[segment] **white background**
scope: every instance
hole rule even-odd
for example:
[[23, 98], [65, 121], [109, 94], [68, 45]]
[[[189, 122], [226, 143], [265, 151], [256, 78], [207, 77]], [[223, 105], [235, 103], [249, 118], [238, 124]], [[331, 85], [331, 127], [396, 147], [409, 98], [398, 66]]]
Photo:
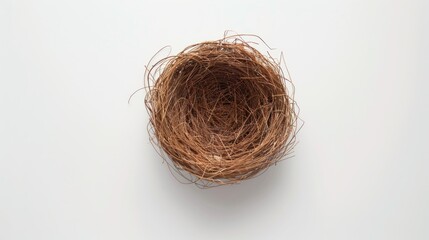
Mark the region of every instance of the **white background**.
[[[0, 0], [0, 239], [190, 239], [429, 239], [429, 111], [429, 69], [429, 1], [370, 0], [360, 1], [183, 1], [169, 2], [136, 0], [96, 1], [92, 0], [64, 1], [51, 0], [31, 1]], [[142, 85], [144, 66], [160, 47], [171, 45], [175, 53], [191, 43], [220, 38], [227, 29], [259, 35], [272, 46], [284, 52], [296, 89], [296, 97], [306, 124], [300, 133], [294, 158], [283, 162], [259, 177], [239, 185], [202, 190], [192, 185], [179, 184], [172, 176], [150, 144], [146, 130], [148, 117], [143, 104], [144, 92], [137, 93], [129, 106], [127, 100], [131, 93]]]

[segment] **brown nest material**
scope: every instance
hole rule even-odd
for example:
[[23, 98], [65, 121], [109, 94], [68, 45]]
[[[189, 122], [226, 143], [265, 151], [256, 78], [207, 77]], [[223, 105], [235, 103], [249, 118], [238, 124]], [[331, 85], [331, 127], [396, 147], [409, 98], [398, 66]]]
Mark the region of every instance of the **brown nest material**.
[[147, 87], [146, 106], [150, 116], [151, 135], [153, 142], [165, 152], [171, 161], [167, 161], [172, 169], [192, 182], [204, 187], [234, 183], [253, 177], [285, 157], [294, 145], [297, 128], [297, 114], [295, 110], [295, 103], [285, 84], [290, 81], [285, 77], [279, 63], [270, 56], [266, 57], [250, 45], [254, 43], [244, 41], [241, 34], [217, 40], [199, 43], [187, 47], [175, 56], [170, 56], [161, 60], [148, 69], [146, 76]]

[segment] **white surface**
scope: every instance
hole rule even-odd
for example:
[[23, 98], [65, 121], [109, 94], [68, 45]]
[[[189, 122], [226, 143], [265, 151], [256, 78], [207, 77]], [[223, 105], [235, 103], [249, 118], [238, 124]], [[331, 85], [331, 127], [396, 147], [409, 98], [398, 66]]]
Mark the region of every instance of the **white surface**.
[[[0, 239], [313, 239], [429, 239], [429, 179], [428, 175], [429, 97], [428, 93], [429, 23], [427, 1], [372, 1], [209, 1], [179, 1], [175, 2], [141, 1], [24, 1], [0, 0]], [[132, 91], [142, 86], [143, 67], [158, 49], [170, 43], [176, 53], [190, 43], [222, 37], [225, 29], [258, 34], [272, 46], [284, 51], [296, 88], [296, 97], [306, 124], [300, 134], [295, 158], [283, 162], [258, 178], [235, 186], [203, 190], [176, 182], [149, 143], [146, 128], [148, 118], [144, 108], [143, 93], [137, 94], [129, 106], [127, 100]]]

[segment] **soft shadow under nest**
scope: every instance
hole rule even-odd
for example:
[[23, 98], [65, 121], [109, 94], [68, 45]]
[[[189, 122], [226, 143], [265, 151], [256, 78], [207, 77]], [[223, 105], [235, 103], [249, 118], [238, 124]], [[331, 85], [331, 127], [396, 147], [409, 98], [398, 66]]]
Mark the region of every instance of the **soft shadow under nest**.
[[278, 62], [271, 57], [264, 56], [247, 42], [243, 40], [241, 34], [214, 41], [203, 42], [189, 46], [176, 55], [167, 57], [154, 64], [148, 71], [146, 75], [147, 92], [146, 97], [146, 106], [150, 116], [151, 137], [155, 145], [161, 147], [171, 161], [166, 160], [172, 170], [199, 186], [206, 187], [235, 183], [255, 176], [288, 155], [295, 144], [295, 136], [297, 132], [297, 115], [293, 93], [287, 92], [286, 83], [291, 83], [285, 76]]

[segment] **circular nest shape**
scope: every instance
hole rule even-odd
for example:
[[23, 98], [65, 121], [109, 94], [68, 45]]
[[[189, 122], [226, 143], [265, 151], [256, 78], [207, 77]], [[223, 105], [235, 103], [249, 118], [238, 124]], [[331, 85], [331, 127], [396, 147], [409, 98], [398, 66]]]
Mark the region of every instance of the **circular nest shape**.
[[283, 158], [293, 146], [295, 141], [297, 115], [294, 109], [295, 103], [292, 96], [288, 95], [286, 84], [289, 80], [284, 75], [279, 63], [272, 58], [263, 55], [248, 43], [237, 39], [223, 38], [224, 39], [191, 45], [178, 54], [163, 59], [152, 66], [147, 73], [148, 91], [146, 97], [146, 104], [150, 117], [150, 124], [155, 143], [167, 154], [171, 161], [169, 165], [183, 175], [189, 173], [187, 179], [206, 186], [228, 184], [251, 178]]

